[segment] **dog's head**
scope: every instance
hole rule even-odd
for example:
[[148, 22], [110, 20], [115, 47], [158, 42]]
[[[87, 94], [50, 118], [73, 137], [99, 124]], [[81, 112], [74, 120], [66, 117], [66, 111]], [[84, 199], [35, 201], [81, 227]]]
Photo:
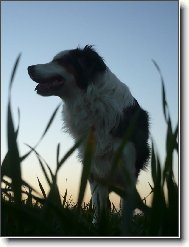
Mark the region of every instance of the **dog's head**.
[[51, 62], [45, 64], [41, 64], [33, 65], [28, 67], [28, 73], [32, 80], [38, 83], [35, 89], [37, 93], [43, 96], [49, 96], [54, 95], [59, 96], [63, 98], [74, 96], [73, 92], [80, 91], [85, 91], [90, 83], [94, 83], [95, 77], [106, 70], [106, 66], [103, 60], [93, 48], [92, 46], [88, 45], [83, 48], [84, 49], [79, 48], [71, 50], [68, 50], [61, 52], [55, 56]]

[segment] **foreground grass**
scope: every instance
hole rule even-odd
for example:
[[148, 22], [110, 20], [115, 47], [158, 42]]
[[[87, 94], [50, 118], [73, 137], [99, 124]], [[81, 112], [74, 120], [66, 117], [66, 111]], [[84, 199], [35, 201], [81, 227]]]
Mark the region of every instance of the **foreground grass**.
[[[8, 151], [2, 163], [1, 172], [1, 231], [1, 236], [88, 236], [121, 236], [125, 235], [121, 214], [119, 210], [114, 207], [108, 212], [101, 215], [98, 224], [91, 224], [94, 211], [91, 201], [87, 204], [82, 204], [95, 146], [95, 137], [92, 130], [87, 136], [80, 140], [61, 158], [59, 157], [60, 149], [60, 144], [57, 145], [56, 159], [57, 161], [55, 174], [50, 167], [36, 150], [37, 147], [49, 129], [58, 110], [60, 105], [56, 108], [39, 140], [33, 148], [28, 144], [29, 151], [24, 156], [20, 156], [18, 143], [17, 139], [19, 130], [19, 122], [17, 128], [15, 128], [12, 117], [11, 100], [11, 90], [15, 73], [20, 59], [20, 55], [17, 59], [12, 72], [9, 87], [9, 98], [7, 110], [7, 129]], [[160, 75], [162, 86], [162, 105], [165, 121], [167, 125], [166, 148], [166, 155], [164, 163], [160, 165], [160, 160], [152, 140], [151, 161], [151, 173], [153, 184], [151, 187], [152, 199], [152, 205], [150, 209], [144, 204], [136, 190], [133, 196], [135, 207], [142, 209], [141, 213], [131, 215], [131, 221], [128, 227], [127, 236], [158, 236], [175, 237], [179, 235], [178, 185], [176, 184], [173, 171], [173, 153], [178, 151], [178, 125], [173, 132], [166, 96], [163, 77], [159, 68], [155, 61], [153, 62]], [[84, 140], [86, 144], [83, 169], [81, 177], [80, 187], [77, 204], [71, 206], [67, 197], [67, 189], [62, 201], [56, 181], [59, 170], [66, 160], [78, 147]], [[21, 164], [32, 152], [35, 153], [50, 189], [48, 196], [38, 178], [40, 193], [34, 189], [25, 181], [23, 181], [21, 174]], [[123, 141], [118, 149], [113, 162], [113, 167], [119, 164], [122, 151], [127, 142], [132, 131], [133, 125], [129, 129], [125, 134]], [[123, 197], [127, 196], [124, 192], [115, 188], [111, 188], [114, 192]], [[23, 195], [27, 198], [23, 201]], [[167, 192], [167, 197], [165, 191], [165, 187]]]

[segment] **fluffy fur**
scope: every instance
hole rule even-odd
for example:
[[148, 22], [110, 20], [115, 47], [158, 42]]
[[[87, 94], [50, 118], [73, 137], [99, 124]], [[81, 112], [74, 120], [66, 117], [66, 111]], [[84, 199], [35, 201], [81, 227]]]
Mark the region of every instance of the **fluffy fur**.
[[[93, 203], [96, 209], [94, 221], [98, 220], [98, 213], [107, 207], [107, 200], [110, 190], [110, 186], [118, 186], [131, 193], [132, 189], [129, 188], [130, 184], [123, 175], [123, 172], [119, 166], [112, 174], [112, 162], [114, 154], [121, 142], [123, 136], [137, 112], [137, 121], [134, 126], [133, 132], [123, 152], [122, 157], [123, 164], [129, 174], [133, 184], [135, 184], [138, 175], [141, 169], [143, 169], [149, 156], [148, 137], [149, 133], [148, 128], [148, 113], [141, 108], [136, 100], [132, 95], [128, 87], [117, 78], [110, 70], [104, 62], [103, 58], [94, 50], [92, 46], [85, 46], [84, 49], [78, 48], [73, 50], [63, 51], [56, 55], [50, 63], [34, 65], [28, 67], [28, 72], [31, 78], [38, 83], [36, 89], [38, 94], [45, 96], [57, 95], [64, 101], [63, 110], [63, 116], [65, 128], [72, 136], [76, 140], [87, 134], [91, 127], [94, 129], [96, 141], [96, 147], [94, 159], [89, 180], [91, 188]], [[82, 161], [84, 149], [82, 145], [79, 149], [79, 155]]]

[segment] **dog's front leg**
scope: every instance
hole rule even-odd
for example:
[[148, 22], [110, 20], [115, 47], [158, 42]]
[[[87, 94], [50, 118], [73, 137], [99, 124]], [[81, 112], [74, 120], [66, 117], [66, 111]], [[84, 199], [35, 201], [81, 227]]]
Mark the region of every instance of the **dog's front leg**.
[[124, 235], [128, 235], [130, 226], [132, 220], [133, 212], [135, 204], [135, 196], [136, 182], [136, 178], [135, 174], [136, 172], [135, 168], [136, 156], [136, 151], [134, 146], [130, 141], [126, 146], [124, 150], [122, 158], [125, 171], [125, 181], [126, 195], [127, 193], [126, 199], [126, 201], [124, 197], [122, 200], [122, 213], [123, 219], [122, 234]]
[[103, 185], [99, 183], [93, 179], [89, 179], [91, 191], [92, 197], [92, 203], [95, 210], [92, 223], [97, 223], [102, 214], [106, 212], [108, 203], [108, 196], [109, 192], [108, 190], [108, 186], [104, 185]]

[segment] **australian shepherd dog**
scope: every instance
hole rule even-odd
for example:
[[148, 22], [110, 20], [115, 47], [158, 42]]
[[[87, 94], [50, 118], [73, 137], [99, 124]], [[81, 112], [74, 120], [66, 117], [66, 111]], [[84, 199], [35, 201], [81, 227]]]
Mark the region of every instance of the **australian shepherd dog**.
[[[59, 96], [63, 101], [63, 116], [65, 128], [76, 141], [87, 134], [91, 128], [93, 128], [96, 142], [95, 146], [94, 160], [92, 163], [89, 180], [92, 196], [92, 200], [95, 210], [93, 222], [97, 222], [99, 213], [107, 208], [107, 202], [111, 186], [122, 188], [131, 198], [140, 170], [144, 168], [149, 156], [149, 147], [148, 143], [149, 133], [149, 126], [148, 113], [142, 109], [137, 101], [132, 95], [127, 85], [120, 81], [117, 77], [108, 67], [105, 63], [103, 58], [99, 55], [91, 45], [87, 45], [83, 48], [78, 48], [59, 52], [49, 63], [33, 65], [28, 67], [28, 72], [31, 79], [37, 83], [36, 90], [38, 95], [47, 96]], [[127, 130], [132, 124], [132, 120], [134, 127], [122, 152], [121, 159], [122, 165], [117, 166], [112, 173], [112, 165], [116, 150], [118, 149]], [[84, 155], [84, 145], [79, 147], [79, 157], [82, 159]], [[132, 119], [137, 114], [136, 121]], [[126, 203], [124, 198], [123, 203]]]

